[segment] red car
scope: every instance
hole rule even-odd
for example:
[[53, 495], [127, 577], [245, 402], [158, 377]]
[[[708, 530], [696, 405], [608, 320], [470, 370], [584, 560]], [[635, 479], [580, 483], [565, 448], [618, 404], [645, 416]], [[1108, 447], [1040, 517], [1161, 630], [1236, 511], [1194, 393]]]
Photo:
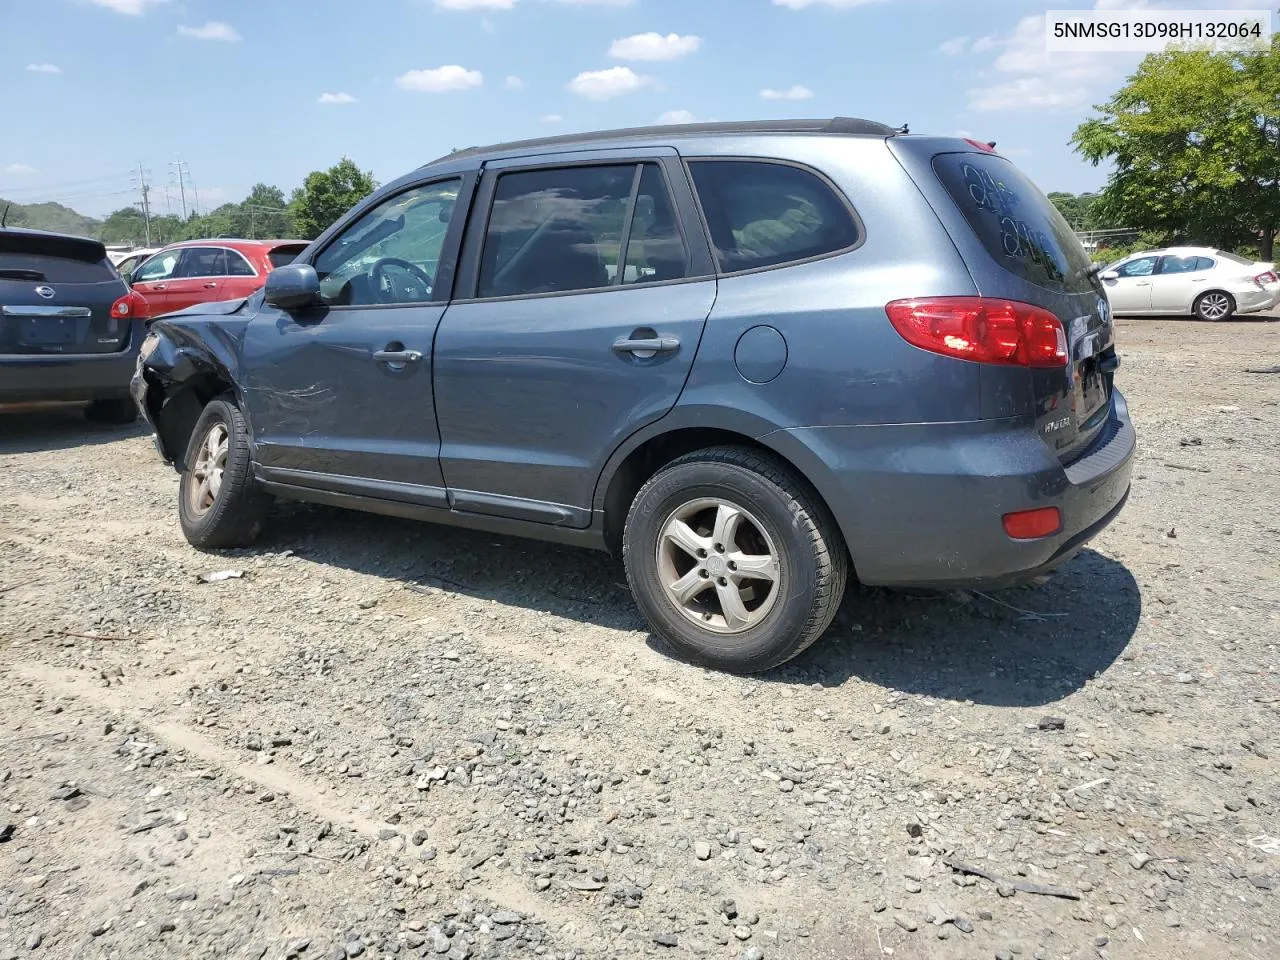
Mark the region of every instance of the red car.
[[205, 302], [239, 299], [250, 295], [262, 287], [272, 269], [292, 261], [308, 245], [306, 241], [278, 240], [210, 239], [179, 242], [166, 246], [143, 263], [133, 273], [131, 288], [147, 301], [149, 316], [154, 317]]

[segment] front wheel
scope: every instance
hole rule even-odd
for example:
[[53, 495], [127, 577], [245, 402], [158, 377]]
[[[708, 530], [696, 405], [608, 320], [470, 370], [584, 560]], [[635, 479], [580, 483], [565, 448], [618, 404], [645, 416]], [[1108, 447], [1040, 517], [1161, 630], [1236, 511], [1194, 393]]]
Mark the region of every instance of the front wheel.
[[218, 399], [210, 402], [204, 409], [194, 428], [184, 461], [179, 490], [180, 525], [189, 543], [202, 548], [227, 548], [248, 546], [255, 540], [265, 519], [270, 500], [255, 484], [251, 473], [248, 431], [242, 412], [230, 400]]
[[654, 633], [686, 660], [730, 672], [753, 673], [776, 667], [802, 652], [822, 634], [836, 613], [846, 585], [848, 561], [845, 545], [825, 505], [774, 458], [749, 449], [729, 447], [694, 452], [664, 467], [641, 488], [630, 508], [623, 535], [623, 557], [629, 584]]
[[1193, 311], [1199, 319], [1211, 322], [1228, 320], [1235, 311], [1236, 304], [1229, 294], [1219, 291], [1210, 291], [1199, 295], [1193, 305]]

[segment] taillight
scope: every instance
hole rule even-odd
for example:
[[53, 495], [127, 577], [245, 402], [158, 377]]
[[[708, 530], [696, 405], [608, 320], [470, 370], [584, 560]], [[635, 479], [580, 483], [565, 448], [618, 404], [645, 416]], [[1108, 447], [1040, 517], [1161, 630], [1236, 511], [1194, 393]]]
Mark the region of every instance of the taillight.
[[149, 306], [143, 295], [131, 290], [112, 304], [111, 315], [118, 319], [149, 319]]
[[1045, 309], [1017, 301], [977, 297], [938, 297], [894, 301], [886, 305], [886, 311], [893, 326], [906, 341], [922, 349], [939, 354], [982, 363], [1045, 368], [1064, 367], [1069, 359], [1064, 327], [1056, 315]]
[[1024, 540], [1037, 539], [1058, 533], [1062, 527], [1061, 513], [1057, 507], [1047, 507], [1005, 514], [1002, 519], [1004, 528], [1008, 536], [1013, 539]]
[[1275, 272], [1267, 271], [1258, 275], [1253, 278], [1254, 282], [1261, 286], [1266, 284], [1275, 283], [1280, 279]]

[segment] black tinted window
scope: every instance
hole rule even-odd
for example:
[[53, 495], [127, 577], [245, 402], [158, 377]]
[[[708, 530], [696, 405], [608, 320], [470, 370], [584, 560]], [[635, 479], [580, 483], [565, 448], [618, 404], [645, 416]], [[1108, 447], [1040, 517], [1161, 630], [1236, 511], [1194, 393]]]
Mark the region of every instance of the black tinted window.
[[98, 283], [114, 280], [116, 275], [108, 260], [92, 263], [77, 259], [43, 255], [33, 255], [0, 251], [0, 280], [20, 280], [29, 282], [68, 283]]
[[226, 274], [232, 276], [255, 276], [253, 268], [244, 256], [237, 251], [229, 250], [226, 253]]
[[273, 248], [269, 253], [268, 257], [273, 269], [292, 263], [305, 248], [283, 247]]
[[628, 242], [622, 282], [626, 284], [652, 282], [685, 278], [687, 271], [687, 254], [678, 226], [675, 211], [662, 173], [657, 164], [648, 163], [644, 165], [637, 192], [635, 210]]
[[477, 294], [481, 297], [507, 296], [592, 289], [609, 286], [616, 276], [624, 225], [636, 167], [632, 164], [615, 166], [589, 166], [504, 173], [498, 180], [483, 253]]
[[821, 178], [803, 169], [786, 164], [763, 162], [699, 160], [689, 164], [722, 272], [733, 272], [783, 264], [837, 251], [851, 246], [859, 240], [857, 226], [848, 207]]
[[218, 248], [197, 248], [185, 249], [182, 254], [181, 264], [178, 270], [178, 276], [193, 278], [200, 277], [221, 276], [226, 275], [227, 271], [225, 250]]
[[1087, 290], [1091, 287], [1088, 272], [1091, 263], [1065, 219], [1035, 185], [1006, 160], [992, 154], [958, 153], [937, 155], [933, 162], [935, 171], [991, 257], [1006, 270], [1034, 284], [1051, 289]]

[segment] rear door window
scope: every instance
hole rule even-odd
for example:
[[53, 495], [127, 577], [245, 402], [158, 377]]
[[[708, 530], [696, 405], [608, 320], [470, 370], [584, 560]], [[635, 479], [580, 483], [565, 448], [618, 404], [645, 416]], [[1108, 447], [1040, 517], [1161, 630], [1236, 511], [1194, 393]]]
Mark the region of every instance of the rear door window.
[[933, 157], [934, 171], [991, 257], [1005, 270], [1037, 286], [1063, 292], [1090, 292], [1090, 260], [1069, 225], [1043, 193], [1008, 161], [994, 154], [972, 153], [946, 153]]
[[821, 177], [796, 165], [762, 161], [692, 159], [688, 166], [706, 219], [721, 272], [732, 273], [792, 263], [850, 248], [860, 240], [860, 229], [849, 206]]
[[227, 275], [227, 264], [226, 251], [221, 248], [194, 247], [185, 249], [182, 254], [181, 263], [178, 269], [178, 276], [186, 278], [195, 278], [221, 276]]
[[1207, 258], [1198, 256], [1178, 256], [1170, 255], [1163, 258], [1160, 267], [1160, 275], [1167, 275], [1199, 272], [1212, 268], [1213, 262]]

